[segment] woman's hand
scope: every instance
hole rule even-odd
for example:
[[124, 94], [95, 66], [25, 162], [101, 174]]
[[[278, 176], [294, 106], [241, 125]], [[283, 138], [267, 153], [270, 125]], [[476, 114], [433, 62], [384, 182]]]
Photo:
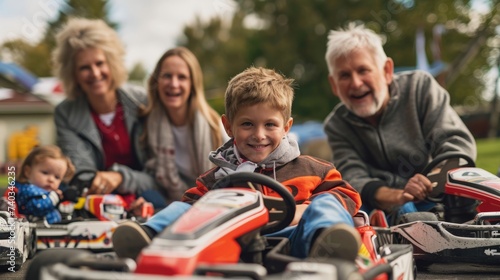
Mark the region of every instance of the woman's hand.
[[121, 173], [114, 171], [100, 171], [97, 172], [88, 192], [88, 194], [108, 194], [112, 192], [122, 183], [123, 179]]

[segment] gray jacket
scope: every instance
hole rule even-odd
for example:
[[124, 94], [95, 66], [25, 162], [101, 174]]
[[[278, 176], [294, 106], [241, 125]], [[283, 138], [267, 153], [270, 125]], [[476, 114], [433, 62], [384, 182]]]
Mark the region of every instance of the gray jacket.
[[[59, 104], [55, 109], [55, 121], [57, 133], [57, 144], [72, 161], [78, 171], [83, 169], [100, 170], [104, 170], [104, 154], [99, 133], [97, 128], [92, 118], [88, 101], [84, 96], [79, 96], [72, 100], [66, 100]], [[123, 87], [118, 90], [118, 97], [123, 107], [126, 126], [129, 134], [132, 145], [134, 158], [137, 162], [141, 170], [146, 159], [145, 151], [143, 147], [139, 142], [142, 131], [142, 124], [138, 118], [138, 111], [139, 105], [147, 103], [147, 98], [144, 92], [138, 88], [132, 87]], [[110, 170], [120, 172], [124, 178], [122, 184], [118, 187], [117, 191], [121, 193], [130, 192], [140, 194], [142, 191], [155, 188], [155, 182], [152, 176], [140, 170], [134, 170], [126, 166], [114, 163]]]
[[324, 123], [324, 127], [333, 155], [333, 162], [341, 173], [344, 179], [360, 192], [363, 203], [374, 208], [374, 195], [377, 189], [382, 186], [403, 189], [409, 179], [415, 174], [421, 172], [428, 162], [437, 155], [450, 151], [457, 151], [465, 153], [475, 160], [476, 156], [475, 140], [458, 115], [449, 104], [449, 93], [439, 85], [432, 76], [422, 71], [396, 73], [393, 81], [389, 86], [390, 100], [381, 118], [378, 126], [374, 127], [352, 113], [341, 103], [329, 114]]

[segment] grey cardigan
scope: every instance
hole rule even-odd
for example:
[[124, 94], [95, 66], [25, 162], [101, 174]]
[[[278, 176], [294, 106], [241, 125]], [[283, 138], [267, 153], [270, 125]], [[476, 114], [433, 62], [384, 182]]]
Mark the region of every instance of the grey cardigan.
[[[72, 100], [67, 99], [59, 104], [55, 109], [55, 114], [54, 118], [57, 132], [57, 144], [72, 161], [78, 171], [83, 169], [100, 170], [104, 170], [104, 154], [99, 133], [97, 128], [92, 118], [89, 104], [85, 96], [81, 95]], [[127, 86], [117, 90], [119, 99], [123, 107], [126, 126], [132, 145], [133, 153], [134, 157], [141, 169], [142, 169], [146, 159], [145, 150], [139, 142], [142, 131], [142, 124], [138, 118], [138, 109], [140, 105], [147, 103], [147, 98], [144, 92], [138, 88]], [[142, 191], [155, 188], [155, 182], [152, 176], [140, 170], [134, 170], [126, 166], [114, 163], [110, 170], [120, 172], [123, 177], [123, 181], [117, 190], [120, 193], [133, 193], [140, 194]]]
[[432, 76], [422, 71], [414, 71], [395, 74], [394, 80], [389, 86], [390, 100], [381, 118], [378, 126], [374, 127], [352, 113], [342, 104], [337, 105], [325, 120], [324, 127], [333, 155], [333, 162], [347, 181], [360, 192], [363, 202], [370, 207], [375, 207], [374, 197], [376, 190], [382, 186], [403, 189], [409, 179], [415, 174], [422, 171], [426, 164], [437, 155], [450, 151], [457, 151], [465, 153], [475, 160], [476, 156], [475, 140], [458, 115], [450, 105], [448, 92], [439, 85]]

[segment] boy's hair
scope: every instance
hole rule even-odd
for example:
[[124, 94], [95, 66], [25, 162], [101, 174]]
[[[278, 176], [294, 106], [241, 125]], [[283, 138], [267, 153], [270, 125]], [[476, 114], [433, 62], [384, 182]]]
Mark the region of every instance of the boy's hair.
[[329, 70], [329, 74], [333, 74], [335, 65], [334, 64], [337, 59], [342, 56], [346, 56], [356, 49], [368, 49], [373, 55], [379, 68], [382, 67], [387, 59], [387, 56], [383, 48], [382, 38], [373, 31], [367, 28], [362, 24], [357, 24], [351, 21], [345, 29], [331, 30], [328, 36], [327, 49], [325, 57], [327, 65]]
[[20, 175], [18, 181], [22, 183], [27, 183], [28, 179], [25, 174], [26, 167], [31, 167], [39, 163], [47, 158], [56, 159], [61, 159], [65, 161], [67, 165], [67, 169], [62, 182], [68, 182], [72, 178], [75, 172], [75, 168], [71, 161], [68, 157], [64, 155], [62, 151], [58, 146], [52, 145], [42, 146], [36, 147], [32, 150], [24, 160], [21, 166]]
[[232, 121], [240, 108], [262, 103], [268, 103], [274, 108], [280, 111], [286, 123], [291, 117], [292, 104], [294, 95], [293, 84], [293, 79], [289, 79], [271, 69], [251, 67], [231, 79], [225, 93], [225, 113], [229, 121]]
[[85, 49], [96, 48], [102, 50], [105, 54], [112, 78], [112, 86], [116, 88], [123, 84], [127, 80], [128, 74], [124, 63], [125, 49], [115, 30], [108, 26], [103, 20], [97, 19], [71, 18], [56, 36], [57, 45], [52, 55], [52, 59], [54, 64], [54, 75], [62, 81], [65, 93], [68, 98], [72, 99], [81, 93], [78, 85], [75, 80], [75, 58], [78, 52]]

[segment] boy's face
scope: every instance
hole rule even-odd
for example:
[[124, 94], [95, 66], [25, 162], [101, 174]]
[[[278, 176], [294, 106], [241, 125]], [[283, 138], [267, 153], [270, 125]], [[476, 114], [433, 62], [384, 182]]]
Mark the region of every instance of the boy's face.
[[67, 164], [65, 160], [61, 159], [46, 158], [31, 166], [26, 166], [25, 174], [31, 184], [33, 184], [45, 190], [49, 191], [53, 191], [58, 189], [65, 174], [67, 170]]
[[249, 106], [242, 107], [236, 114], [230, 123], [225, 115], [222, 116], [222, 121], [226, 131], [230, 137], [234, 138], [235, 144], [240, 154], [245, 158], [255, 163], [261, 162], [273, 151], [278, 147], [282, 138], [287, 134], [291, 127], [293, 122], [292, 117], [285, 122], [282, 113], [267, 104], [262, 103]]

